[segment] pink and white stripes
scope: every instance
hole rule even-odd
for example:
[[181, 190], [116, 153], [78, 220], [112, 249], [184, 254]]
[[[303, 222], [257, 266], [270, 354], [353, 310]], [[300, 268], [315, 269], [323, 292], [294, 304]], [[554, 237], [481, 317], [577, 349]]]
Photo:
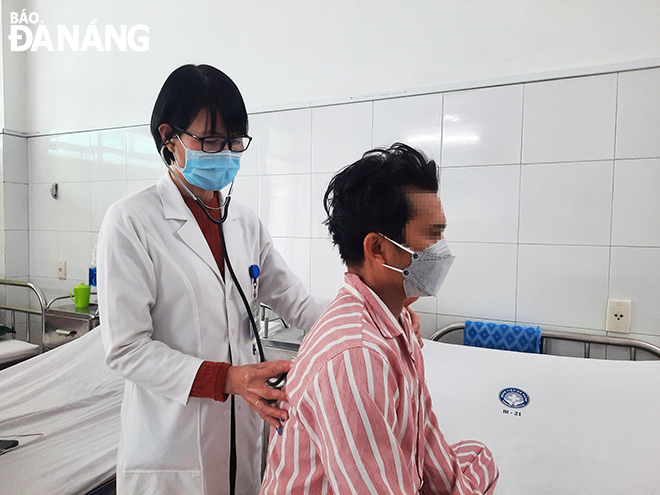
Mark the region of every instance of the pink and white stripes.
[[492, 493], [499, 474], [491, 454], [483, 444], [471, 441], [449, 446], [439, 429], [425, 381], [422, 353], [414, 337], [409, 312], [404, 308], [399, 324], [387, 307], [356, 275], [346, 274], [344, 287], [304, 340], [286, 386], [289, 402], [284, 404], [291, 416], [280, 437], [272, 429], [268, 462], [261, 491], [261, 495], [282, 494], [461, 494]]

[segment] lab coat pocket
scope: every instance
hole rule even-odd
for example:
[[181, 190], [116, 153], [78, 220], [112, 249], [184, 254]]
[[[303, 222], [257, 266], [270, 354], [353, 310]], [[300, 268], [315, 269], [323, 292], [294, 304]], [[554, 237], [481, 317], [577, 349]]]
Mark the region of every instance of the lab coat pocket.
[[122, 463], [125, 472], [157, 470], [170, 471], [201, 471], [199, 452], [199, 401], [194, 400], [184, 405], [149, 391], [136, 385], [131, 400], [135, 402], [130, 407], [124, 436], [127, 440], [123, 450], [124, 459]]

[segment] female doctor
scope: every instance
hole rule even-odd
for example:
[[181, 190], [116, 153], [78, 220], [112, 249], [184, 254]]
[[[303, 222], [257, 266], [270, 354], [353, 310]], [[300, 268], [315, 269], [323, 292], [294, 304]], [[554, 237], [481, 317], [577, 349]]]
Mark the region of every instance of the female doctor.
[[151, 132], [168, 170], [157, 184], [111, 205], [99, 233], [98, 288], [102, 332], [108, 366], [127, 380], [122, 407], [117, 473], [118, 494], [255, 494], [259, 491], [262, 418], [277, 428], [287, 417], [286, 412], [266, 402], [285, 399], [284, 392], [268, 387], [265, 380], [287, 372], [291, 364], [285, 361], [261, 363], [261, 349], [248, 316], [249, 305], [261, 300], [298, 328], [309, 329], [325, 308], [326, 303], [311, 296], [274, 248], [269, 234], [252, 211], [218, 192], [231, 185], [239, 168], [241, 154], [249, 145], [247, 114], [241, 94], [231, 79], [219, 70], [207, 65], [186, 65], [175, 70], [163, 84], [151, 117]]

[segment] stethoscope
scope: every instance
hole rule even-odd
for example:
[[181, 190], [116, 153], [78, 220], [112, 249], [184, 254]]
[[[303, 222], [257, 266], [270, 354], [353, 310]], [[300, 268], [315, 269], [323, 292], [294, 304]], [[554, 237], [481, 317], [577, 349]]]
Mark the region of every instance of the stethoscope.
[[[265, 356], [258, 328], [249, 303], [241, 286], [236, 276], [228, 255], [228, 251], [224, 236], [223, 225], [227, 218], [234, 183], [233, 180], [226, 198], [218, 208], [209, 207], [202, 202], [173, 171], [171, 166], [165, 158], [164, 153], [165, 146], [163, 146], [160, 153], [167, 168], [171, 175], [186, 191], [201, 208], [209, 219], [218, 226], [223, 250], [223, 256], [231, 277], [238, 291], [247, 312], [249, 321], [257, 344], [260, 362], [265, 362]], [[236, 474], [237, 470], [236, 435], [235, 406], [235, 395], [231, 394], [230, 399], [231, 414], [230, 425], [230, 494], [235, 495]], [[281, 389], [286, 381], [286, 375], [282, 375], [270, 379], [266, 382], [270, 387]], [[249, 274], [255, 288], [260, 274], [258, 265], [250, 265]], [[219, 220], [212, 217], [208, 210], [219, 210], [224, 208]], [[229, 347], [229, 359], [231, 365], [232, 361], [231, 345], [228, 339]]]

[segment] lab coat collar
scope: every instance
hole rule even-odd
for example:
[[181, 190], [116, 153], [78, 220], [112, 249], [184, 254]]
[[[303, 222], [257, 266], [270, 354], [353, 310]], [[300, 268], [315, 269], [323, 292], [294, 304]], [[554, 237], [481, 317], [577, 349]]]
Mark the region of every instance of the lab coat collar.
[[345, 286], [353, 295], [357, 291], [359, 297], [364, 303], [367, 310], [384, 338], [395, 338], [401, 335], [408, 334], [405, 340], [412, 357], [412, 348], [410, 343], [410, 339], [413, 334], [411, 319], [407, 308], [404, 307], [399, 319], [403, 323], [399, 323], [390, 310], [375, 292], [362, 281], [358, 275], [350, 273], [345, 273]]
[[[157, 184], [157, 188], [163, 207], [165, 219], [184, 221], [177, 232], [182, 241], [192, 250], [209, 266], [220, 281], [224, 282], [214, 257], [203, 234], [192, 213], [186, 204], [181, 193], [168, 172], [166, 171]], [[243, 239], [243, 232], [239, 222], [234, 221], [239, 215], [233, 215], [230, 207], [227, 220], [223, 225], [227, 246], [224, 246], [233, 262], [233, 254], [240, 251], [240, 247], [235, 245], [233, 239]], [[220, 201], [224, 201], [221, 196]]]
[[[182, 195], [167, 169], [156, 185], [163, 205], [165, 218], [167, 219], [186, 220], [194, 220], [192, 213], [186, 205]], [[232, 221], [238, 217], [231, 214], [231, 207], [227, 221]], [[225, 197], [220, 193], [219, 201], [221, 205]]]

